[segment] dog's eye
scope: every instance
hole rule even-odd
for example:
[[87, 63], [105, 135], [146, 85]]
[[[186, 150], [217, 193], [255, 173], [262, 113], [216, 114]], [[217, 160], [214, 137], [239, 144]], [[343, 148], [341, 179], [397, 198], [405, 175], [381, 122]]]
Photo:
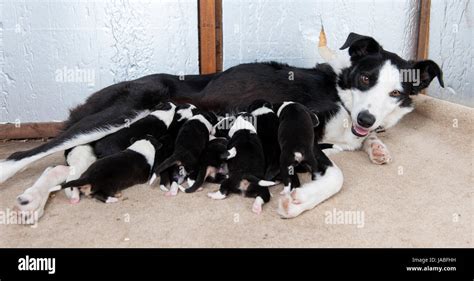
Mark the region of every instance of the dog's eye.
[[401, 91], [395, 90], [391, 92], [390, 91], [390, 96], [393, 97], [399, 97], [401, 93], [399, 92]]
[[366, 75], [361, 75], [360, 78], [360, 82], [365, 85], [368, 85], [369, 83], [369, 77]]

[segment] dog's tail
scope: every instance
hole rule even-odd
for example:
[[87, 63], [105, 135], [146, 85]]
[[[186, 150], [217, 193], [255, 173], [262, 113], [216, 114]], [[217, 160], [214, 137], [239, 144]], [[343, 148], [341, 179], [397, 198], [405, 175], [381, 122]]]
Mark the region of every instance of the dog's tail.
[[182, 156], [175, 153], [174, 152], [171, 156], [166, 159], [160, 164], [154, 168], [154, 170], [151, 175], [149, 184], [151, 185], [159, 174], [160, 174], [165, 170], [169, 168], [175, 164], [181, 157]]
[[263, 187], [267, 187], [272, 186], [277, 184], [277, 183], [273, 181], [263, 180], [255, 176], [250, 174], [247, 174], [242, 177], [242, 178], [247, 180], [252, 183], [254, 183], [258, 185]]
[[56, 186], [50, 189], [50, 191], [58, 191], [62, 189], [73, 187], [78, 187], [90, 184], [90, 180], [87, 178], [78, 178], [80, 179], [73, 180]]

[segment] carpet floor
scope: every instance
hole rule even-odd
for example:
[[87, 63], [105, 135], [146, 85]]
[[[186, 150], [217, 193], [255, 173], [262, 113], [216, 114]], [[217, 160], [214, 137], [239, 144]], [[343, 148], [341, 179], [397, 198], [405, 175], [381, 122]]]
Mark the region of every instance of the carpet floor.
[[[342, 190], [331, 198], [296, 218], [287, 220], [281, 219], [276, 212], [278, 199], [281, 186], [271, 188], [273, 197], [260, 216], [250, 212], [253, 200], [235, 195], [221, 201], [214, 201], [206, 197], [207, 192], [216, 190], [216, 186], [207, 185], [204, 191], [191, 194], [180, 193], [174, 198], [165, 197], [161, 190], [144, 185], [138, 185], [124, 191], [121, 200], [114, 204], [105, 204], [87, 198], [74, 205], [70, 204], [63, 192], [58, 192], [50, 198], [43, 216], [36, 227], [0, 224], [0, 247], [473, 247], [473, 159], [474, 155], [473, 134], [473, 109], [420, 95], [416, 99], [417, 109], [406, 117], [395, 127], [382, 134], [381, 138], [391, 151], [393, 162], [382, 166], [372, 164], [365, 153], [361, 151], [339, 153], [331, 157], [343, 171], [345, 180]], [[0, 186], [0, 213], [12, 207], [16, 196], [32, 184], [47, 166], [65, 163], [62, 153], [56, 153], [35, 163]], [[38, 141], [19, 142], [9, 141], [0, 144], [0, 159], [7, 157], [10, 153], [40, 145]], [[337, 219], [341, 215], [350, 214], [359, 219], [353, 222], [348, 216], [341, 225]]]

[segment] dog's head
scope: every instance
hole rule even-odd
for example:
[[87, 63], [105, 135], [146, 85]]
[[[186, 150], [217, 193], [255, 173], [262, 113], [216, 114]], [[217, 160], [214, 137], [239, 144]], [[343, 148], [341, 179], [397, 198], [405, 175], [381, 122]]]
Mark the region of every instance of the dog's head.
[[348, 49], [352, 65], [343, 69], [339, 77], [338, 86], [344, 90], [350, 90], [352, 97], [351, 115], [353, 124], [352, 131], [356, 136], [364, 136], [376, 128], [385, 124], [386, 119], [398, 109], [405, 108], [407, 113], [411, 110], [411, 95], [415, 95], [428, 86], [433, 79], [437, 77], [440, 85], [444, 86], [441, 70], [437, 64], [431, 60], [415, 61], [407, 61], [395, 54], [384, 50], [373, 37], [350, 33], [341, 49]]

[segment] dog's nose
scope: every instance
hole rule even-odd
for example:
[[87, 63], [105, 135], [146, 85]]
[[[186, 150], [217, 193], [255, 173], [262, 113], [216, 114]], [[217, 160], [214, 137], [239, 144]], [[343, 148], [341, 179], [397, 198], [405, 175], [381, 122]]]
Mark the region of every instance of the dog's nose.
[[357, 117], [357, 123], [361, 126], [367, 128], [371, 127], [375, 122], [376, 121], [375, 117], [371, 114], [370, 114], [368, 110], [364, 110], [359, 113]]

